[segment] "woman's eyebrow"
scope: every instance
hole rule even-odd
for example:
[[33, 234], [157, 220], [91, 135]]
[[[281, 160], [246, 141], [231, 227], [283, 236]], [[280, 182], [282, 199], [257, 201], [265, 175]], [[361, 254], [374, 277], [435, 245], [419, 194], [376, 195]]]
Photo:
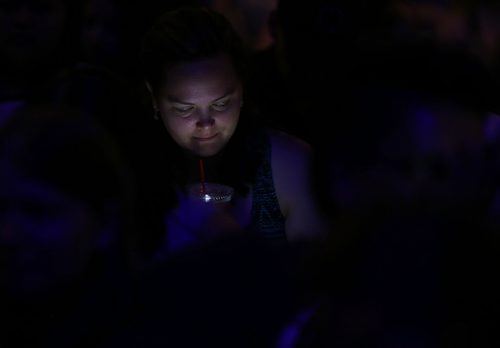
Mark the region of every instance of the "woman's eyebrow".
[[189, 105], [193, 105], [193, 104], [182, 100], [172, 95], [167, 95], [167, 97], [166, 97], [168, 101], [175, 103]]
[[232, 88], [226, 92], [223, 96], [217, 98], [212, 102], [216, 102], [229, 96], [233, 94], [234, 92], [235, 94], [236, 88], [232, 87], [234, 88]]
[[[169, 101], [175, 103], [187, 105], [195, 105], [189, 102], [185, 101], [184, 101], [175, 96], [171, 95], [167, 95], [166, 98]], [[230, 89], [221, 96], [213, 100], [212, 102], [216, 102], [229, 96], [235, 93], [236, 89], [235, 87], [231, 87]]]

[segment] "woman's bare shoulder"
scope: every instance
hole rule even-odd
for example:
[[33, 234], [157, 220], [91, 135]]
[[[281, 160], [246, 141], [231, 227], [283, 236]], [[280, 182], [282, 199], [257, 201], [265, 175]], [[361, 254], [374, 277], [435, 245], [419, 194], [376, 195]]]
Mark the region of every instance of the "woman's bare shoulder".
[[299, 159], [305, 156], [306, 157], [310, 156], [312, 149], [310, 144], [304, 140], [292, 134], [285, 132], [281, 130], [273, 129], [267, 129], [271, 143], [272, 151], [278, 157], [285, 159], [291, 160], [296, 157]]
[[290, 205], [293, 205], [292, 201], [296, 200], [296, 194], [301, 191], [307, 179], [310, 160], [310, 155], [311, 149], [308, 143], [295, 136], [285, 132], [277, 130], [269, 130], [271, 146], [271, 159], [274, 184], [280, 203], [283, 212], [285, 216], [289, 210]]
[[311, 190], [313, 181], [311, 168], [313, 148], [309, 143], [293, 135], [280, 131], [270, 130], [272, 167], [274, 185], [282, 213], [286, 218], [286, 230], [287, 238], [291, 241], [296, 241], [304, 239], [315, 238], [323, 235], [325, 223], [319, 211], [314, 194]]

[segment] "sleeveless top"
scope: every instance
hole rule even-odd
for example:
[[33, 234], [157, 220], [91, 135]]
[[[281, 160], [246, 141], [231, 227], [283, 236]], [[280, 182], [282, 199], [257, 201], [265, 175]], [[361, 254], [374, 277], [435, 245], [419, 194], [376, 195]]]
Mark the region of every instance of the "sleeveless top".
[[268, 134], [262, 134], [256, 143], [256, 149], [261, 157], [261, 163], [257, 170], [256, 176], [253, 185], [253, 192], [251, 214], [251, 221], [250, 225], [252, 229], [261, 235], [264, 239], [281, 240], [286, 240], [285, 227], [285, 219], [281, 212], [273, 181], [271, 161], [271, 144]]
[[[264, 240], [272, 245], [280, 246], [287, 243], [285, 228], [285, 218], [281, 212], [273, 181], [271, 161], [271, 143], [268, 135], [263, 132], [258, 132], [254, 137], [251, 145], [252, 151], [258, 157], [259, 163], [257, 167], [256, 174], [252, 184], [252, 203], [250, 215], [249, 230], [256, 237]], [[167, 231], [163, 246], [155, 253], [154, 260], [161, 260], [170, 253], [182, 249], [187, 246], [196, 242], [196, 237], [191, 234], [185, 233], [183, 229], [176, 225], [176, 221], [167, 214], [164, 217], [164, 225]]]

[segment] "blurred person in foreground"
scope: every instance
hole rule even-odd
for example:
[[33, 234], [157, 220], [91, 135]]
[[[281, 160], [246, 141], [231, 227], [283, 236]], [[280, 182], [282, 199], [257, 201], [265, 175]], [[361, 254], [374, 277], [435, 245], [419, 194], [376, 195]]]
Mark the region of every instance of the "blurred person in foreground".
[[98, 346], [102, 339], [125, 321], [133, 298], [129, 230], [133, 224], [130, 183], [119, 152], [107, 133], [89, 117], [73, 109], [62, 106], [31, 105], [21, 109], [2, 131], [0, 153], [0, 295], [3, 327], [0, 343], [2, 347], [22, 347], [35, 345], [45, 347], [79, 347]]

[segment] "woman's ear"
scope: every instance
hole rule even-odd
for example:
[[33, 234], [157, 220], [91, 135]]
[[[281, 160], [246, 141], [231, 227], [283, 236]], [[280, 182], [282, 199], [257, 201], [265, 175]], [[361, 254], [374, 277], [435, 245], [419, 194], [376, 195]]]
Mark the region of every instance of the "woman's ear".
[[160, 116], [159, 114], [159, 110], [157, 106], [156, 99], [155, 99], [152, 87], [150, 83], [146, 81], [145, 84], [148, 91], [150, 95], [152, 103], [153, 111], [154, 109], [153, 117], [155, 120], [159, 120]]
[[148, 91], [152, 101], [154, 109], [157, 109], [156, 105], [156, 101], [154, 96], [153, 89], [150, 83], [146, 81], [145, 84], [146, 87]]

